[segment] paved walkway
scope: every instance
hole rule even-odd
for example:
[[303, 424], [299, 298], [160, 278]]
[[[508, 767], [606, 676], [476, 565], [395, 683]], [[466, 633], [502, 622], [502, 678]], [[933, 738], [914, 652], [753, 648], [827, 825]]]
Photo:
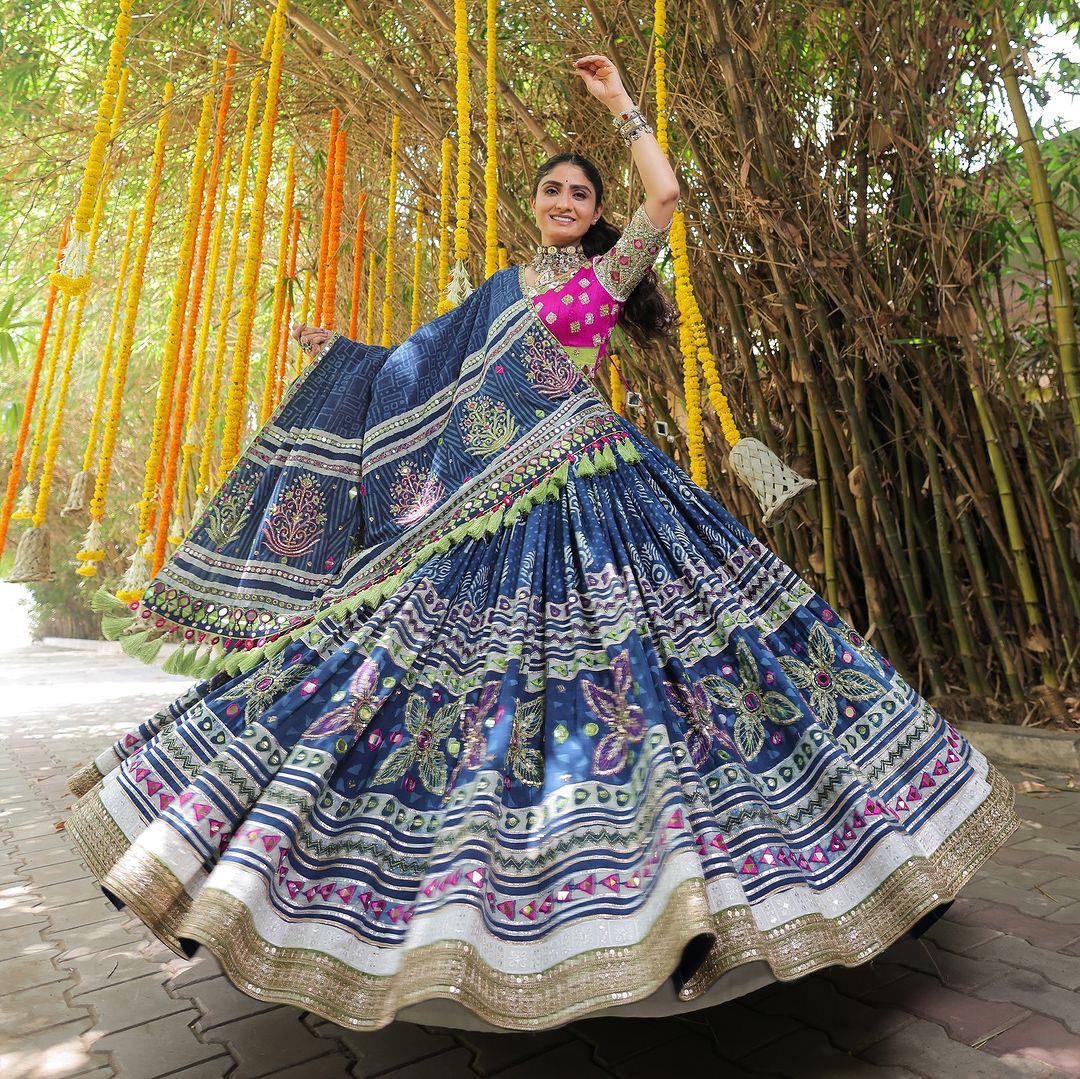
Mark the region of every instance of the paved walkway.
[[151, 940], [139, 921], [116, 911], [102, 896], [62, 830], [55, 829], [70, 801], [63, 780], [72, 767], [180, 691], [185, 682], [115, 653], [40, 646], [0, 656], [0, 1077], [73, 1076], [200, 1079], [271, 1076], [280, 1079], [336, 1079], [340, 1077], [548, 1079], [552, 1077], [642, 1079], [698, 1069], [702, 1075], [959, 1079], [1006, 1076], [1080, 1076], [1080, 795], [1064, 775], [1009, 773], [1021, 786], [1022, 829], [921, 943], [904, 940], [868, 967], [836, 970], [766, 990], [682, 1020], [583, 1020], [560, 1030], [532, 1035], [465, 1034], [399, 1023], [373, 1034], [352, 1033], [295, 1009], [256, 1002], [235, 990], [208, 956], [187, 964]]

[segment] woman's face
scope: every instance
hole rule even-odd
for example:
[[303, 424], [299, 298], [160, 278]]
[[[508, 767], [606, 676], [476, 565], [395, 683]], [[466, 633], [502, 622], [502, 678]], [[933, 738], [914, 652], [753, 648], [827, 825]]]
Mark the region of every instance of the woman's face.
[[581, 167], [564, 161], [557, 165], [542, 178], [536, 194], [529, 200], [543, 241], [546, 245], [563, 245], [579, 241], [588, 229], [601, 215], [602, 206], [597, 206], [594, 188]]

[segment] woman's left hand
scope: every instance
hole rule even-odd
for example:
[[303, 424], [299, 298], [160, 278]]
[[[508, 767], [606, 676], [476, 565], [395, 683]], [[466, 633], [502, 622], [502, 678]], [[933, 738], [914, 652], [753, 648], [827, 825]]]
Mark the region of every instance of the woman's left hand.
[[603, 55], [586, 55], [572, 62], [576, 74], [581, 77], [589, 92], [599, 100], [610, 107], [619, 103], [628, 96], [625, 90], [619, 73], [613, 62]]

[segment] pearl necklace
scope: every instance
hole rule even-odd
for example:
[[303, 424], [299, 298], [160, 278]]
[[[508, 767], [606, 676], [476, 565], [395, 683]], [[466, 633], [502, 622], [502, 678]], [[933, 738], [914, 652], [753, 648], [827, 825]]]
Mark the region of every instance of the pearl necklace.
[[568, 244], [563, 246], [549, 245], [537, 245], [530, 264], [537, 276], [534, 288], [538, 291], [544, 291], [574, 274], [588, 260], [581, 244]]

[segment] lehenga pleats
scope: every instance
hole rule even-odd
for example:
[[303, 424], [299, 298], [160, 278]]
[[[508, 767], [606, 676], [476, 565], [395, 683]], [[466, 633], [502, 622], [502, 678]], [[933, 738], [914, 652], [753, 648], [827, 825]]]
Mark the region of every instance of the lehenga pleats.
[[952, 896], [1016, 826], [1011, 790], [986, 761], [798, 576], [643, 438], [632, 435], [633, 465], [572, 472], [522, 517], [433, 551], [375, 605], [329, 614], [243, 673], [203, 680], [93, 762], [102, 779], [76, 805], [69, 828], [106, 889], [181, 954], [204, 942], [243, 991], [262, 999], [295, 1003], [357, 1030], [384, 1027], [403, 1008], [446, 996], [501, 1029], [538, 1030], [651, 995], [672, 976], [681, 1001], [692, 1002], [737, 966], [763, 960], [783, 980], [831, 965], [864, 962]]

